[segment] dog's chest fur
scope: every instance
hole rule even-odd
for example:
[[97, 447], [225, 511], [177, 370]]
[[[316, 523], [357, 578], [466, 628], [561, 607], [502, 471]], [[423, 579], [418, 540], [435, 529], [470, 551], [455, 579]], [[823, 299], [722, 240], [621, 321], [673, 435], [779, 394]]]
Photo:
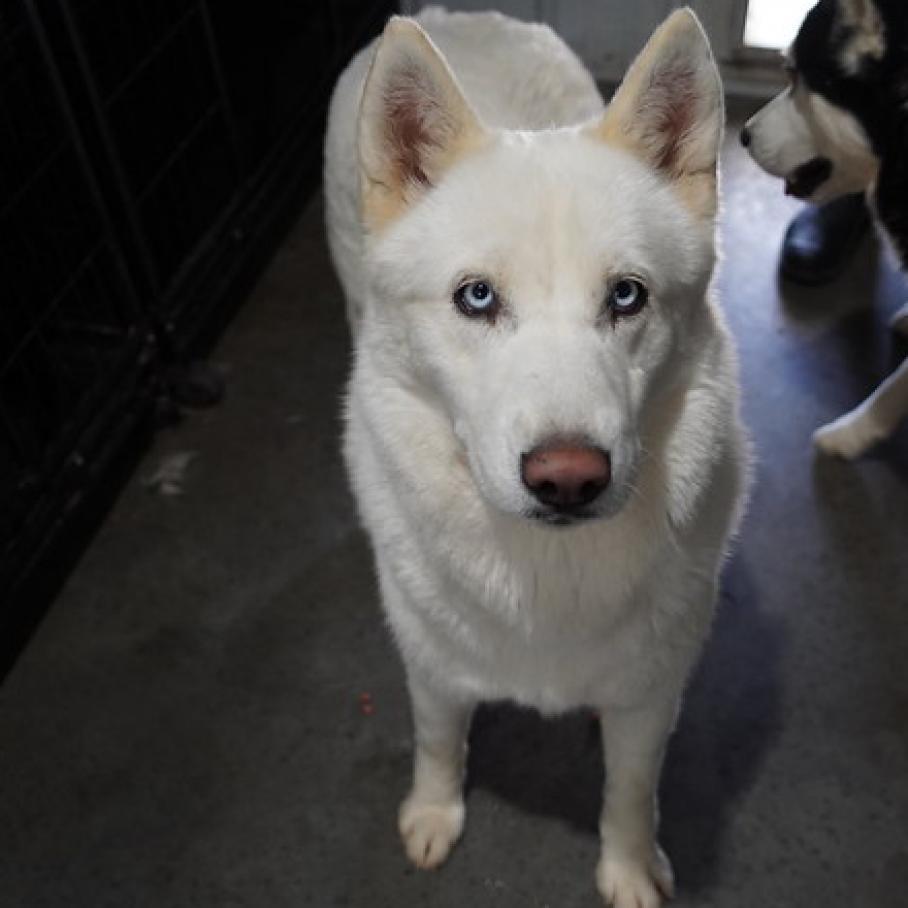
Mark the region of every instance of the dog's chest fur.
[[[721, 320], [708, 300], [698, 298], [697, 337], [677, 383], [700, 381], [701, 393], [675, 395], [657, 430], [644, 435], [648, 453], [629, 500], [617, 514], [562, 531], [497, 509], [483, 496], [442, 395], [431, 387], [432, 364], [417, 361], [423, 355], [459, 360], [465, 352], [454, 343], [429, 352], [411, 342], [402, 309], [413, 304], [372, 297], [356, 339], [357, 355], [348, 398], [345, 454], [360, 511], [375, 549], [384, 606], [406, 665], [469, 700], [508, 698], [552, 712], [583, 705], [636, 704], [657, 684], [679, 689], [706, 635], [713, 606], [717, 565], [738, 512], [744, 455], [737, 415], [737, 389], [733, 354]], [[549, 31], [536, 32], [496, 16], [469, 18], [470, 28], [487, 27], [498, 36], [459, 33], [469, 20], [446, 17], [434, 32], [432, 14], [422, 20], [480, 112], [493, 125], [527, 129], [572, 124], [602, 111], [601, 99], [577, 60]], [[326, 170], [329, 226], [345, 285], [365, 288], [364, 257], [357, 207], [354, 117], [365, 65], [361, 58], [343, 76], [333, 103]], [[387, 268], [376, 285], [391, 295], [405, 278]], [[713, 259], [697, 259], [705, 288]], [[529, 208], [519, 197], [508, 200], [521, 217]], [[518, 71], [505, 62], [510, 37]], [[565, 368], [542, 361], [539, 370]], [[423, 210], [438, 210], [431, 198]], [[514, 392], [533, 398], [527, 387]]]
[[[638, 494], [617, 518], [566, 531], [542, 529], [522, 519], [498, 515], [481, 500], [451, 433], [429, 408], [422, 410], [418, 401], [394, 402], [361, 358], [358, 390], [351, 396], [347, 456], [363, 518], [373, 535], [385, 605], [395, 637], [409, 661], [430, 675], [442, 672], [446, 686], [478, 699], [508, 698], [552, 713], [582, 705], [632, 703], [655, 683], [681, 683], [706, 634], [711, 620], [715, 562], [724, 537], [711, 523], [711, 509], [693, 526], [677, 534], [669, 523], [665, 490], [672, 482], [654, 458], [638, 478]], [[737, 477], [731, 463], [719, 476], [715, 517], [722, 524], [724, 502]], [[396, 412], [393, 430], [385, 420], [389, 412]], [[408, 418], [399, 418], [401, 404]]]

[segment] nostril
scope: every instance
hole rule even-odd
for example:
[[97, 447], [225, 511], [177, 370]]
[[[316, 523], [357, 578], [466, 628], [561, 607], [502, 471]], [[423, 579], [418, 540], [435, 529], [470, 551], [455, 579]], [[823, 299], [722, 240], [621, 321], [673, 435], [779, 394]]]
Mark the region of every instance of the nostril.
[[742, 145], [746, 148], [750, 146], [752, 138], [751, 133], [747, 127], [744, 127], [740, 134], [740, 141]]
[[587, 504], [593, 501], [604, 490], [606, 483], [601, 481], [590, 480], [583, 483], [580, 488], [578, 497], [581, 504]]
[[536, 487], [532, 489], [537, 498], [545, 503], [554, 504], [557, 502], [559, 494], [558, 488], [554, 482], [548, 481], [544, 481]]

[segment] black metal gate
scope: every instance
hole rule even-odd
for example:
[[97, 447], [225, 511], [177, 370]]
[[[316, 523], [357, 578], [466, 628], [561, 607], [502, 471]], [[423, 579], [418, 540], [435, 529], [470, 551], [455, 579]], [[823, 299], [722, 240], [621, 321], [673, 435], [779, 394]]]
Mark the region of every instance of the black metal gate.
[[221, 327], [317, 179], [325, 107], [332, 82], [350, 54], [376, 32], [392, 9], [389, 2], [269, 0], [0, 0], [0, 632], [3, 663], [38, 617], [63, 563], [59, 555], [114, 461], [145, 426], [162, 368], [204, 345]]

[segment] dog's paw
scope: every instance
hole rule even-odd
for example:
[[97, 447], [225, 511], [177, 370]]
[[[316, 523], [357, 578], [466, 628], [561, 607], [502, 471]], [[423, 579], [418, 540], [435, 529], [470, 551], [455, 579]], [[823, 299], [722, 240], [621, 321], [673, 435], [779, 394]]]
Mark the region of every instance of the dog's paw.
[[892, 330], [904, 336], [908, 337], [908, 303], [895, 313], [890, 322]]
[[462, 833], [465, 816], [465, 808], [462, 800], [445, 803], [428, 803], [409, 797], [402, 803], [399, 814], [399, 829], [407, 855], [413, 864], [422, 869], [433, 869], [443, 863]]
[[876, 443], [884, 438], [886, 433], [874, 421], [868, 413], [859, 408], [816, 430], [813, 436], [814, 445], [822, 453], [851, 460], [860, 456]]
[[638, 856], [621, 853], [612, 854], [607, 846], [600, 860], [596, 874], [597, 886], [607, 905], [613, 908], [660, 908], [664, 900], [674, 896], [674, 881], [671, 865], [667, 857], [658, 846], [653, 846], [649, 854]]

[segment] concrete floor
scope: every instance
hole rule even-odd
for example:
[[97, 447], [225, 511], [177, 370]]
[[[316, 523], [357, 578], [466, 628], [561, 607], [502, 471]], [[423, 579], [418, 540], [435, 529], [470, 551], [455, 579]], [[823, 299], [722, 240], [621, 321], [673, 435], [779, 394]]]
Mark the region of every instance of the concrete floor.
[[[409, 870], [397, 841], [394, 817], [409, 774], [409, 723], [401, 670], [380, 619], [367, 541], [357, 527], [338, 453], [338, 405], [349, 356], [342, 306], [324, 247], [319, 200], [308, 209], [212, 357], [230, 376], [227, 400], [161, 435], [0, 692], [0, 903], [4, 908], [246, 906], [254, 907], [593, 906], [601, 759], [587, 718], [545, 721], [507, 707], [484, 708], [474, 724], [467, 834], [448, 865], [433, 875]], [[798, 205], [784, 198], [780, 184], [759, 174], [730, 139], [725, 160], [722, 292], [741, 349], [746, 415], [758, 449], [757, 483], [742, 538], [725, 577], [721, 614], [669, 752], [663, 787], [663, 840], [677, 870], [680, 906], [893, 906], [907, 903], [908, 880], [908, 431], [855, 465], [815, 461], [808, 441], [813, 428], [857, 403], [906, 351], [892, 348], [884, 318], [905, 300], [905, 286], [869, 240], [848, 273], [832, 288], [797, 292], [776, 282], [780, 233]], [[181, 496], [165, 497], [142, 485], [167, 454], [194, 451]], [[361, 708], [362, 693], [371, 694], [373, 712]]]

